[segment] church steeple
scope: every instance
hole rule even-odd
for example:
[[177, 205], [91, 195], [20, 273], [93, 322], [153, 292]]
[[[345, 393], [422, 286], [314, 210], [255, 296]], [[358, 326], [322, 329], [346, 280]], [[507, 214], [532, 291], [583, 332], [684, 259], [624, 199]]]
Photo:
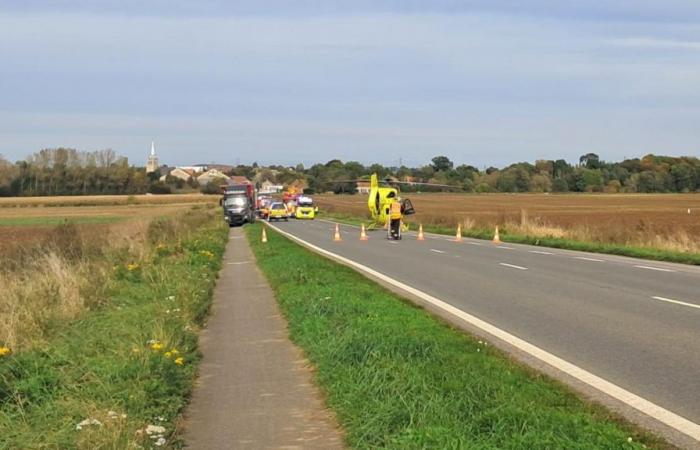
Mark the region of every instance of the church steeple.
[[159, 167], [158, 162], [158, 158], [156, 154], [154, 141], [152, 141], [150, 153], [146, 167], [146, 173], [150, 173], [154, 172], [159, 169], [157, 168]]

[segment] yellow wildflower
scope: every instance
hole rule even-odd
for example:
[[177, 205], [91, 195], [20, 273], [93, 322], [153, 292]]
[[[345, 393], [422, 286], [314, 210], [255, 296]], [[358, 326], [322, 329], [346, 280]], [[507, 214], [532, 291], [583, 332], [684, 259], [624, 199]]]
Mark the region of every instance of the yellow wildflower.
[[203, 250], [199, 252], [201, 255], [206, 256], [211, 259], [212, 257], [213, 259], [214, 255], [211, 251], [205, 250]]
[[164, 346], [160, 342], [156, 341], [157, 342], [153, 342], [150, 346], [152, 350], [157, 350], [155, 351], [162, 350]]
[[132, 353], [140, 353], [140, 349], [136, 347], [133, 347], [132, 349]]
[[184, 359], [183, 357], [179, 357], [174, 360], [174, 363], [178, 365], [183, 365], [184, 363]]
[[127, 270], [131, 272], [132, 271], [137, 270], [139, 268], [139, 264], [138, 263], [134, 263], [132, 264], [128, 264], [127, 266]]
[[0, 357], [2, 357], [11, 354], [11, 352], [12, 352], [10, 348], [2, 346], [0, 346]]
[[172, 355], [172, 353], [170, 352], [165, 352], [164, 355], [166, 358], [170, 358]]
[[176, 348], [172, 348], [174, 349], [171, 349], [170, 354], [171, 352], [174, 356], [175, 355], [179, 354], [179, 352]]

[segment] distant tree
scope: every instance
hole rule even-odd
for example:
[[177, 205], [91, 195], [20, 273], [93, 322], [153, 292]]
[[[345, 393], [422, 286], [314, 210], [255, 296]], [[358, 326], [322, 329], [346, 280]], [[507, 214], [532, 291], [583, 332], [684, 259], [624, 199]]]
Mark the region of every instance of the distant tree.
[[431, 165], [436, 172], [447, 171], [453, 168], [453, 163], [448, 157], [444, 156], [436, 156], [431, 159], [432, 163]]
[[600, 167], [600, 163], [598, 155], [594, 153], [588, 153], [579, 157], [579, 163], [589, 169], [596, 169]]
[[569, 191], [569, 187], [567, 181], [563, 178], [555, 178], [552, 182], [552, 191], [555, 192], [567, 192]]

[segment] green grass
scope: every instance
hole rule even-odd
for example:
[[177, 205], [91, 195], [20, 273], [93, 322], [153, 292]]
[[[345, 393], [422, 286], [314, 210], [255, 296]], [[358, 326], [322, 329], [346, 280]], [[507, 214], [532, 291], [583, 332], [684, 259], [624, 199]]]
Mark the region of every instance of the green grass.
[[[55, 325], [45, 345], [0, 358], [0, 449], [94, 449], [151, 448], [154, 441], [140, 431], [150, 424], [164, 427], [168, 446], [179, 446], [177, 431], [181, 410], [188, 398], [200, 356], [197, 349], [197, 332], [208, 310], [228, 233], [218, 215], [191, 212], [189, 220], [193, 228], [186, 234], [172, 233], [172, 219], [163, 219], [151, 227], [160, 242], [151, 244], [151, 254], [143, 264], [129, 267], [129, 254], [114, 262], [108, 298], [100, 300], [97, 306], [73, 322]], [[98, 420], [102, 425], [87, 426], [82, 430], [76, 430], [76, 424], [87, 418]], [[164, 346], [155, 351], [149, 344], [149, 340], [156, 340]], [[180, 353], [166, 357], [165, 352], [174, 348]], [[174, 364], [177, 356], [183, 357], [183, 365]]]
[[[511, 233], [506, 228], [502, 228], [499, 234], [502, 241], [507, 242], [596, 253], [609, 254], [653, 260], [694, 265], [700, 265], [700, 254], [681, 252], [644, 247], [640, 247], [573, 240], [564, 238], [531, 236]], [[369, 219], [344, 214], [332, 213], [324, 213], [323, 217], [354, 225], [367, 224]], [[469, 229], [461, 231], [463, 236], [477, 239], [492, 240], [494, 229]], [[424, 231], [436, 234], [449, 235], [454, 235], [457, 229], [433, 225], [424, 225]], [[414, 231], [417, 225], [413, 225]]]
[[86, 216], [64, 217], [47, 217], [10, 217], [0, 218], [0, 226], [51, 226], [69, 223], [78, 224], [105, 224], [119, 222], [128, 218], [121, 216]]
[[612, 449], [643, 448], [643, 444], [663, 448], [667, 445], [616, 418], [601, 407], [586, 403], [560, 384], [520, 366], [492, 347], [453, 328], [353, 271], [310, 252], [269, 229], [269, 244], [260, 243], [260, 224], [245, 229], [259, 265], [271, 283], [288, 323], [292, 340], [302, 348], [316, 369], [316, 379], [325, 394], [327, 403], [336, 413], [351, 448], [364, 449], [388, 448], [403, 449]]

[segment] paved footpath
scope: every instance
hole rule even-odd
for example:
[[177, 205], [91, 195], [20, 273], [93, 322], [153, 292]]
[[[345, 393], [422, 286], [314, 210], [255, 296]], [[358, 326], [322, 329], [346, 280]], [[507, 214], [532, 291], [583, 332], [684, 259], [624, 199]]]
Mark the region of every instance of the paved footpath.
[[285, 321], [280, 312], [271, 288], [255, 263], [253, 254], [241, 228], [232, 228], [222, 268], [215, 292], [211, 316], [200, 338], [203, 359], [191, 402], [185, 414], [185, 441], [188, 448], [196, 450], [221, 449], [340, 449], [345, 446], [333, 415], [324, 406], [319, 391], [313, 382], [309, 364], [301, 352], [289, 339]]

